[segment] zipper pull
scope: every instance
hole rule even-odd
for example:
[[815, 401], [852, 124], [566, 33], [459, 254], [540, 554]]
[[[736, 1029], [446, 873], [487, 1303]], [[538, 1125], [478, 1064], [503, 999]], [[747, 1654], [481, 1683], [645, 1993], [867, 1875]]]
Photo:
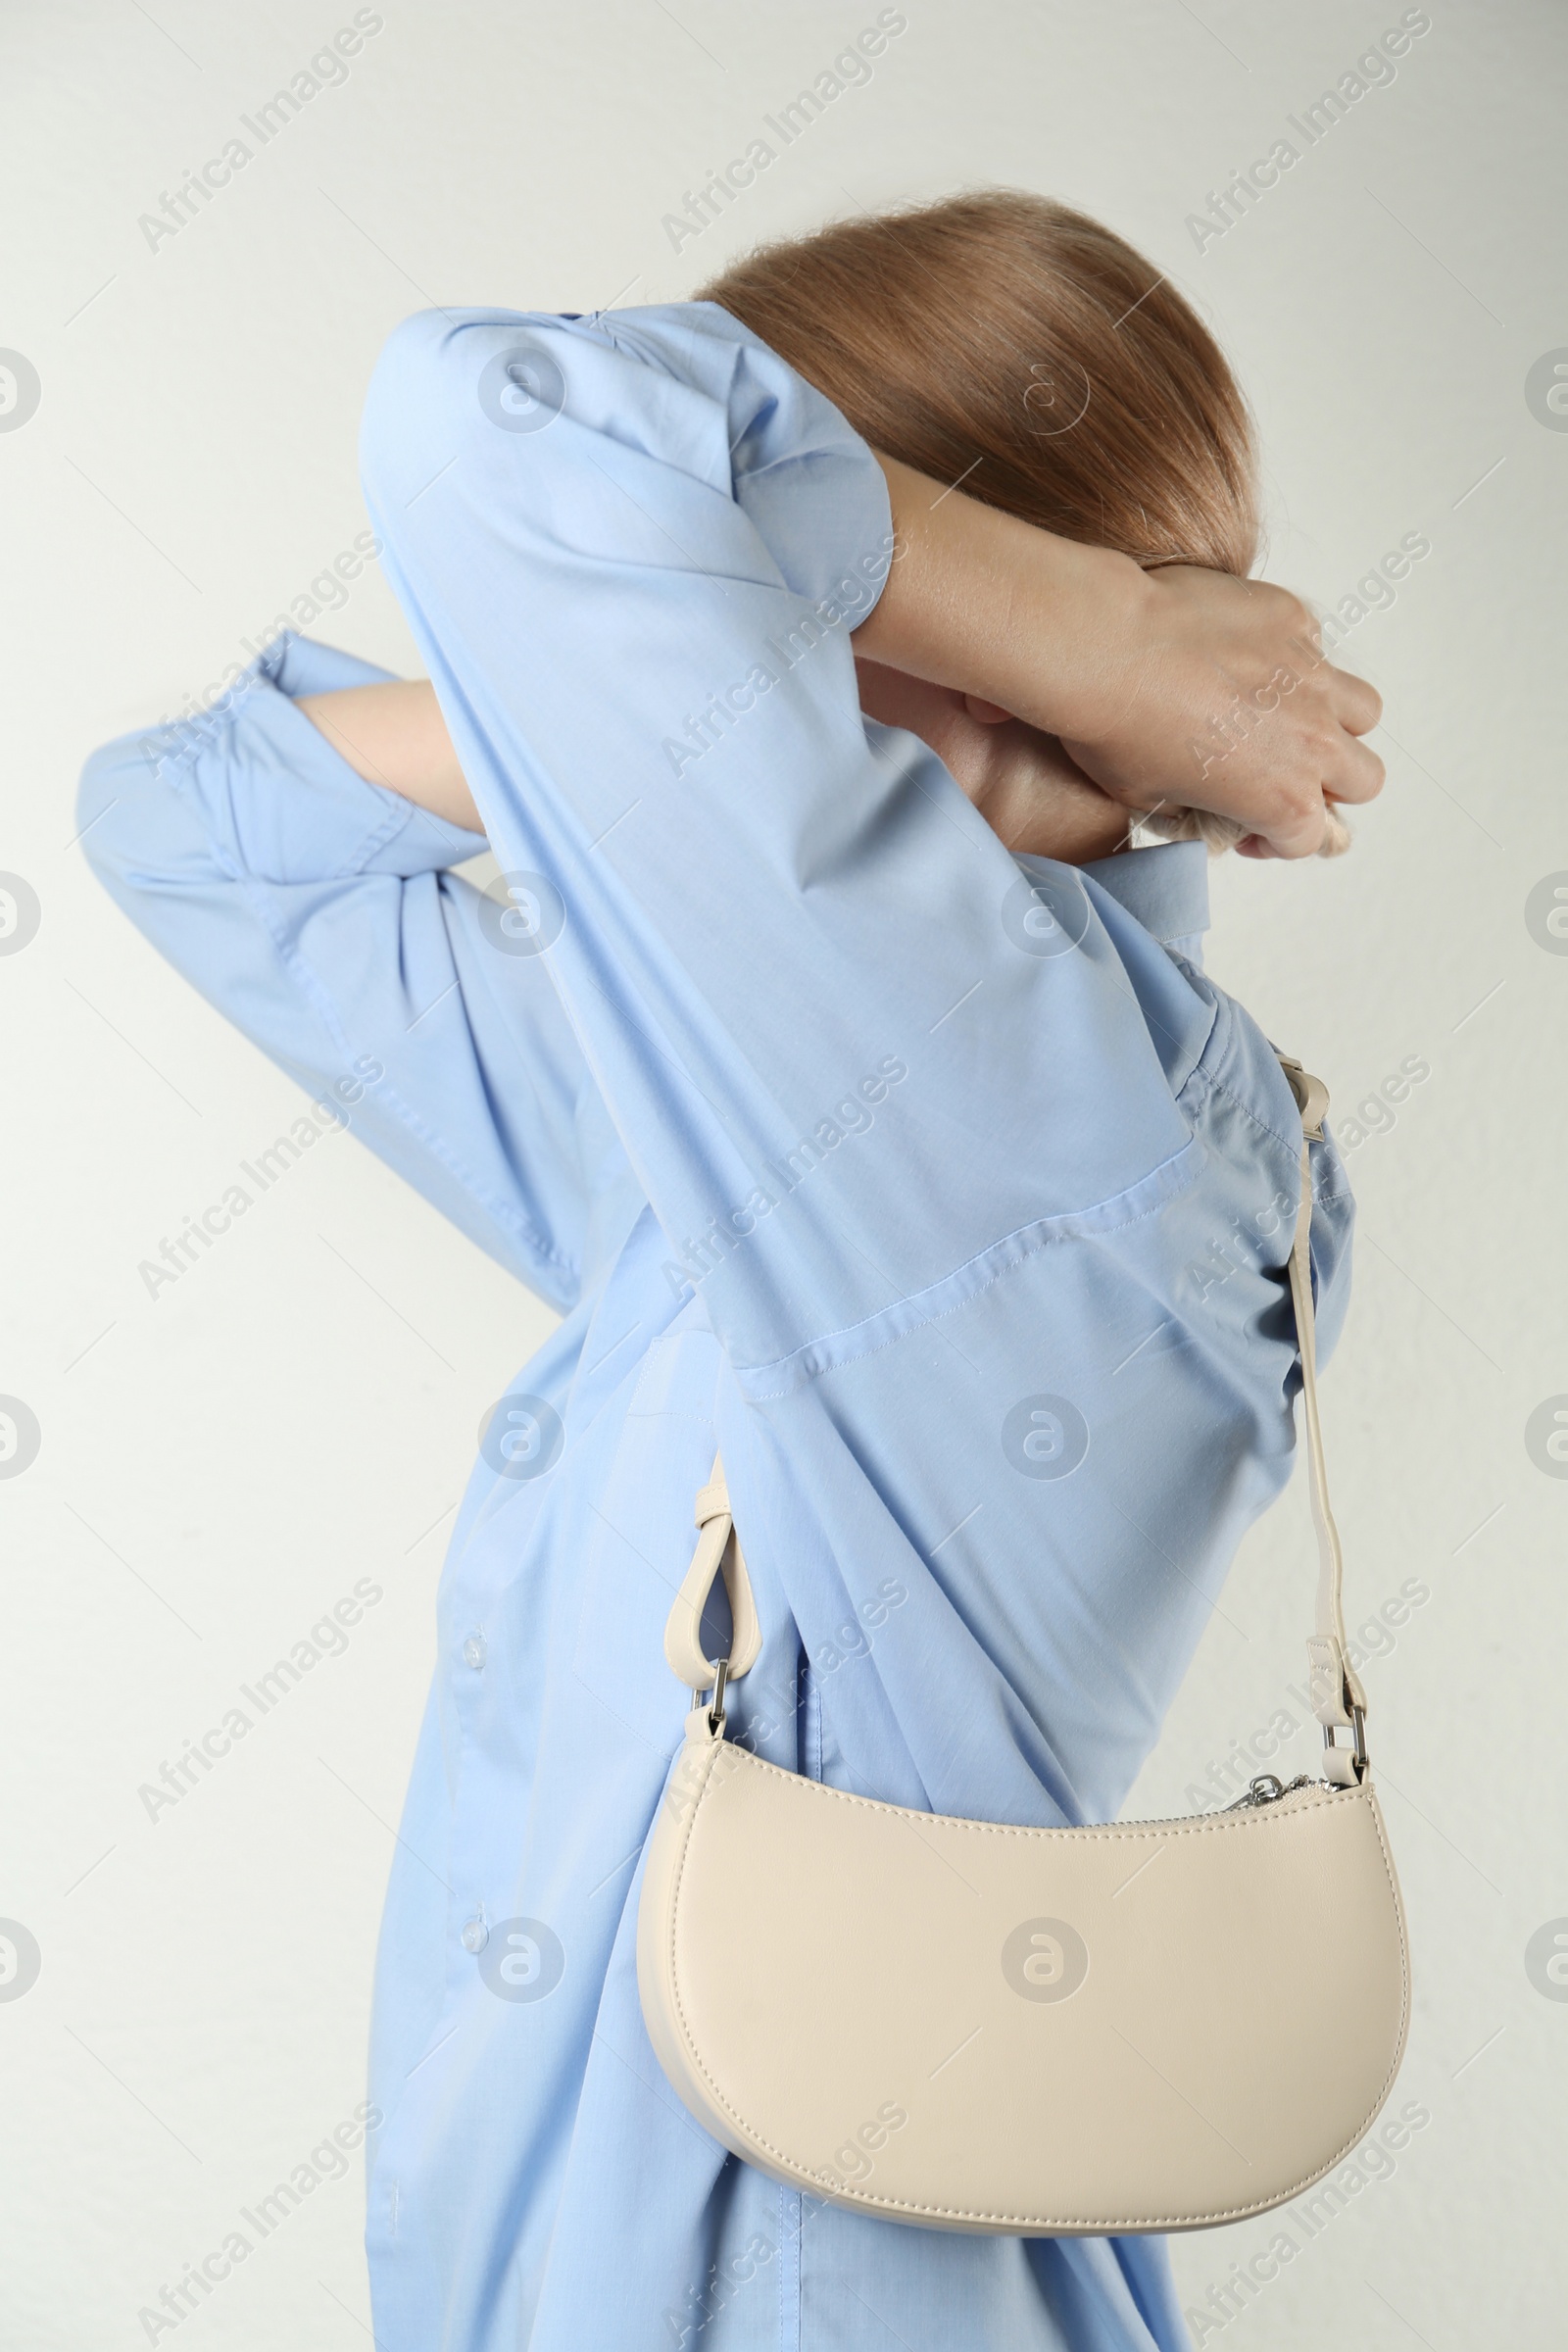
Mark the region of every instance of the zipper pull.
[[1285, 1795], [1311, 1786], [1332, 1786], [1328, 1782], [1305, 1774], [1298, 1775], [1289, 1783], [1283, 1783], [1274, 1774], [1264, 1774], [1253, 1778], [1246, 1794], [1222, 1810], [1229, 1811], [1254, 1808], [1273, 1803]]

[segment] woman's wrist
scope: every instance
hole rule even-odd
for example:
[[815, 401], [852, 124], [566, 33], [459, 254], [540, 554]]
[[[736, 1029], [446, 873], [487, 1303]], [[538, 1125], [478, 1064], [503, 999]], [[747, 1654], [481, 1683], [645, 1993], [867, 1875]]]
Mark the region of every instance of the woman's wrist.
[[992, 696], [1027, 722], [1059, 739], [1091, 743], [1109, 727], [1128, 700], [1149, 630], [1149, 577], [1132, 559], [1110, 550], [1079, 544], [1022, 524], [1025, 544], [1006, 552], [1017, 572], [1017, 626], [1000, 639], [994, 659], [1006, 664], [1011, 694]]

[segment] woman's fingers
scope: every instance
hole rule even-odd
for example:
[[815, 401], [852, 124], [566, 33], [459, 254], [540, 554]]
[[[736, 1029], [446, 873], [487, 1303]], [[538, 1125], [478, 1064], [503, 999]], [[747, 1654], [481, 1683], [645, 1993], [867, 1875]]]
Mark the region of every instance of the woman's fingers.
[[1381, 792], [1386, 776], [1385, 762], [1357, 738], [1358, 730], [1343, 731], [1330, 742], [1329, 753], [1320, 781], [1324, 798], [1352, 803], [1365, 803]]
[[1347, 732], [1354, 736], [1364, 735], [1380, 724], [1383, 709], [1382, 698], [1371, 684], [1353, 673], [1326, 664], [1328, 684], [1335, 715]]

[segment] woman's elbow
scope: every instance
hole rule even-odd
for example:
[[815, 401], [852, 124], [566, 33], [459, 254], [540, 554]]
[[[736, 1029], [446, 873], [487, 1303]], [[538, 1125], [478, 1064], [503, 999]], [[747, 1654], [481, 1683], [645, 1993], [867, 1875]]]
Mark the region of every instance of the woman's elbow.
[[187, 883], [210, 863], [209, 847], [172, 785], [182, 748], [178, 724], [125, 735], [97, 748], [84, 763], [76, 788], [76, 840], [92, 872], [121, 905]]
[[[372, 368], [362, 415], [359, 453], [362, 485], [372, 510], [381, 498], [399, 514], [416, 484], [433, 466], [449, 465], [462, 448], [462, 437], [453, 435], [466, 408], [461, 381], [462, 369], [454, 365], [453, 341], [461, 332], [449, 315], [427, 310], [405, 318], [390, 332]], [[438, 442], [443, 456], [432, 456]]]
[[166, 729], [119, 738], [96, 749], [84, 763], [77, 785], [75, 806], [76, 839], [93, 872], [108, 886], [123, 876], [137, 829], [132, 820], [139, 788], [156, 775], [167, 753]]
[[438, 526], [418, 500], [435, 479], [457, 466], [467, 479], [467, 494], [481, 503], [516, 490], [516, 437], [537, 434], [556, 421], [566, 402], [566, 371], [573, 343], [568, 321], [541, 314], [426, 311], [406, 318], [389, 334], [372, 370], [363, 413], [359, 449], [361, 479], [368, 504], [397, 545]]

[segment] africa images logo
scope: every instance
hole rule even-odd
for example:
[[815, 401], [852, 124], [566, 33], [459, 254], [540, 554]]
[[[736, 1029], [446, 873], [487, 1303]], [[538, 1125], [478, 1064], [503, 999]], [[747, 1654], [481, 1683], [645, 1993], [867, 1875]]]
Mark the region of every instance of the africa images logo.
[[1002, 1949], [1001, 1963], [1004, 1976], [1014, 1992], [1032, 2002], [1053, 2003], [1066, 2000], [1081, 1987], [1089, 1972], [1089, 1952], [1084, 1939], [1070, 1924], [1056, 1918], [1043, 1917], [1024, 1921], [1012, 1931]]

